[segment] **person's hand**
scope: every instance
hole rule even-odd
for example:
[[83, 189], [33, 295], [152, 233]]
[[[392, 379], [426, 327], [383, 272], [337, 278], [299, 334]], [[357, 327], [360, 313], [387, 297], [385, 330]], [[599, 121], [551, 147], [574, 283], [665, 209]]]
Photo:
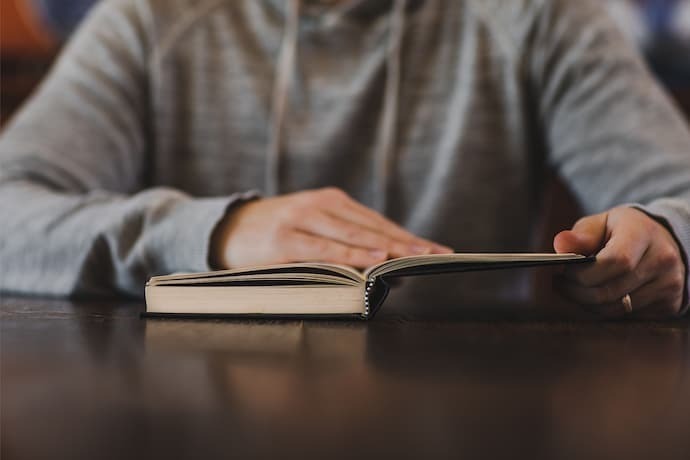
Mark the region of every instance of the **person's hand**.
[[662, 225], [641, 211], [627, 207], [618, 207], [607, 212], [580, 219], [571, 230], [561, 232], [554, 238], [554, 247], [557, 253], [577, 253], [587, 255], [596, 255], [597, 260], [593, 265], [568, 267], [559, 281], [559, 290], [568, 298], [575, 301], [587, 309], [607, 317], [619, 317], [625, 314], [625, 306], [622, 300], [629, 293], [633, 312], [636, 316], [648, 318], [667, 318], [677, 315], [681, 309], [685, 285], [685, 266], [678, 245], [669, 231]]
[[231, 268], [255, 265], [316, 261], [350, 265], [359, 268], [364, 268], [394, 257], [435, 253], [451, 253], [452, 249], [415, 236], [376, 212], [356, 202], [344, 192], [335, 188], [324, 188], [247, 202], [230, 213], [215, 229], [211, 244], [211, 261], [216, 268]]

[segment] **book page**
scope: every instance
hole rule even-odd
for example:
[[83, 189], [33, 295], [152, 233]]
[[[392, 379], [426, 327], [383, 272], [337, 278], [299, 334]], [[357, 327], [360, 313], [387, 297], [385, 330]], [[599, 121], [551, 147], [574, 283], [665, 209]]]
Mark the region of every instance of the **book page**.
[[371, 267], [364, 274], [366, 278], [374, 277], [414, 267], [471, 264], [496, 264], [542, 262], [554, 262], [586, 259], [585, 256], [570, 253], [566, 254], [540, 253], [455, 253], [453, 254], [425, 255], [404, 257], [390, 260]]
[[155, 285], [163, 282], [189, 280], [204, 280], [208, 281], [214, 278], [221, 278], [227, 281], [232, 277], [240, 276], [245, 277], [260, 275], [268, 275], [263, 278], [269, 280], [273, 276], [277, 279], [285, 279], [285, 275], [299, 275], [301, 280], [310, 275], [316, 275], [333, 276], [361, 283], [364, 279], [363, 274], [351, 267], [343, 265], [320, 263], [295, 263], [291, 264], [281, 264], [238, 268], [236, 269], [194, 273], [165, 275], [152, 277], [148, 284]]

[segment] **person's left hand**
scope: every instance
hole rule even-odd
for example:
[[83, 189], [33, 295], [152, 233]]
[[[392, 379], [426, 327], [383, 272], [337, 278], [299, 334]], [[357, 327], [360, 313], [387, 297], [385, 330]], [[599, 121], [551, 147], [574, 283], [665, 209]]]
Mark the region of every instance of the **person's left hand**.
[[575, 253], [587, 255], [596, 255], [596, 262], [590, 265], [567, 267], [558, 284], [559, 290], [568, 298], [577, 302], [584, 308], [607, 317], [620, 317], [626, 313], [622, 299], [626, 294], [630, 295], [634, 316], [648, 318], [666, 318], [677, 316], [682, 306], [686, 275], [685, 266], [678, 245], [669, 231], [661, 224], [639, 210], [627, 207], [618, 207], [607, 212], [582, 218], [569, 230], [561, 232], [554, 237], [554, 247], [557, 253]]

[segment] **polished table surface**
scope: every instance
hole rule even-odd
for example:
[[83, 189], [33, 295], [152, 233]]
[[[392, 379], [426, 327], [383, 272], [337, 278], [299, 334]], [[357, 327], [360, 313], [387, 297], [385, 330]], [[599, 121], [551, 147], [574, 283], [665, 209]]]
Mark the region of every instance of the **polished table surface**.
[[601, 458], [689, 459], [690, 455], [690, 325], [687, 319], [674, 322], [616, 322], [551, 320], [498, 313], [479, 318], [448, 310], [429, 317], [405, 317], [388, 308], [370, 322], [180, 320], [140, 319], [143, 304], [119, 301], [68, 301], [6, 297], [1, 299], [1, 459], [81, 458], [90, 459], [167, 458], [305, 458], [357, 457], [582, 459]]

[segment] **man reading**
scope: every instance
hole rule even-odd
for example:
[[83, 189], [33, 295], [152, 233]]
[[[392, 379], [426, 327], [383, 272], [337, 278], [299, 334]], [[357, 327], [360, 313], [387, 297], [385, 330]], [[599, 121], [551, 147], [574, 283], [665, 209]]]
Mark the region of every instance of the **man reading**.
[[[595, 0], [339, 0], [104, 0], [92, 11], [40, 89], [0, 137], [0, 291], [67, 295], [118, 292], [141, 296], [146, 279], [153, 274], [296, 261], [325, 261], [366, 267], [391, 257], [451, 251], [508, 252], [528, 247], [543, 194], [546, 171], [555, 170], [574, 192], [589, 215], [554, 239], [556, 251], [597, 255], [595, 264], [567, 271], [563, 290], [570, 299], [607, 316], [621, 316], [632, 307], [636, 315], [662, 318], [682, 315], [686, 306], [687, 263], [690, 246], [690, 135], [687, 125]], [[499, 276], [492, 286], [469, 286], [461, 281], [441, 291], [410, 284], [403, 295], [418, 302], [475, 288], [494, 294], [517, 288]]]

